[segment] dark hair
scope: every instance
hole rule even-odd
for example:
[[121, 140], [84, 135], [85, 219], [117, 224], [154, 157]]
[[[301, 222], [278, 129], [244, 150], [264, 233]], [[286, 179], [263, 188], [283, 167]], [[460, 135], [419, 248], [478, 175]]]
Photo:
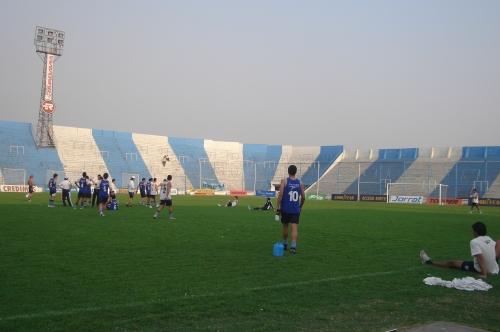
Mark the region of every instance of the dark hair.
[[143, 177], [141, 181], [145, 181], [146, 179]]
[[288, 168], [288, 174], [294, 176], [296, 175], [297, 171], [297, 167], [294, 165], [290, 165]]
[[114, 178], [113, 177], [112, 182], [115, 182], [117, 180]]
[[55, 173], [53, 174], [53, 178], [56, 178], [58, 175], [59, 174]]
[[167, 180], [170, 180], [168, 181], [172, 180], [172, 175], [168, 175], [167, 178]]
[[154, 178], [153, 181], [157, 181], [157, 178]]
[[110, 176], [109, 175], [107, 172], [103, 174], [103, 178], [106, 179]]
[[149, 181], [153, 181], [153, 178], [149, 178]]
[[82, 177], [86, 178], [87, 174], [85, 171], [82, 173]]
[[480, 236], [485, 236], [487, 233], [486, 225], [483, 223], [479, 221], [472, 225], [472, 228], [477, 235]]

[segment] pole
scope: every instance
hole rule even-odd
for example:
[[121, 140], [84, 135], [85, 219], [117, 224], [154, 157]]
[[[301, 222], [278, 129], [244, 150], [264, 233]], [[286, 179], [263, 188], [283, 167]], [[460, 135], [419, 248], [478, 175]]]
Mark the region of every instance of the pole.
[[455, 198], [457, 198], [458, 192], [457, 194], [458, 188], [458, 164], [459, 163], [455, 164]]
[[360, 199], [360, 177], [361, 163], [358, 162], [358, 173], [357, 190], [357, 201], [361, 200]]
[[256, 182], [257, 166], [257, 162], [254, 161], [254, 192], [256, 192], [256, 184], [257, 180]]
[[202, 187], [202, 176], [201, 163], [201, 159], [199, 159], [199, 189], [203, 188]]
[[439, 184], [439, 205], [442, 205], [442, 186], [443, 185]]
[[318, 169], [317, 170], [317, 185], [316, 196], [319, 196], [319, 188], [320, 172], [320, 163], [318, 160], [317, 165]]

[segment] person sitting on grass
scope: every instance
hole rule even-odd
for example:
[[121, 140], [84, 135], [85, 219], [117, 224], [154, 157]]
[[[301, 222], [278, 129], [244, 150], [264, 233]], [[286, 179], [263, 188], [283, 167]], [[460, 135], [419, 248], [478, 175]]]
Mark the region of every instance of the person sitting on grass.
[[264, 206], [260, 207], [256, 207], [252, 208], [251, 206], [248, 206], [248, 209], [251, 210], [258, 210], [265, 211], [274, 210], [274, 207], [272, 203], [270, 198], [268, 197], [265, 202]]
[[498, 275], [499, 271], [498, 260], [500, 257], [500, 240], [496, 242], [486, 235], [487, 233], [486, 225], [483, 223], [478, 221], [472, 225], [474, 237], [470, 242], [471, 254], [473, 258], [473, 261], [450, 260], [451, 261], [435, 261], [431, 259], [424, 250], [420, 250], [420, 257], [422, 264], [427, 264], [447, 268], [460, 269], [464, 271], [477, 272], [481, 278], [486, 278], [488, 274], [494, 275]]
[[238, 196], [234, 196], [232, 200], [229, 200], [224, 206], [222, 203], [216, 204], [220, 207], [236, 207], [238, 205], [239, 199], [238, 201]]

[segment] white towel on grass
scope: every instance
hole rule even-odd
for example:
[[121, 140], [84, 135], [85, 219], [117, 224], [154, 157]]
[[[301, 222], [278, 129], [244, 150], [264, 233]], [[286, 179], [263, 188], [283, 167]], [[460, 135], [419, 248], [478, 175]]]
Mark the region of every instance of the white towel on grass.
[[460, 290], [473, 291], [475, 290], [486, 291], [492, 288], [492, 286], [480, 279], [476, 279], [472, 277], [456, 278], [451, 281], [444, 280], [438, 277], [428, 277], [422, 280], [426, 285], [435, 286], [441, 286], [449, 288], [455, 288]]

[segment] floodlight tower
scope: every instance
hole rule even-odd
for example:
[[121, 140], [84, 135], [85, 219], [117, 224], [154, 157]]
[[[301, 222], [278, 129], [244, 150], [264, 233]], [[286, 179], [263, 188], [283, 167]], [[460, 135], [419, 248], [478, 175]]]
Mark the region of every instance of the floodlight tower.
[[36, 52], [40, 57], [44, 64], [42, 84], [39, 112], [36, 134], [36, 143], [38, 147], [55, 147], [53, 134], [52, 119], [55, 108], [53, 97], [53, 75], [54, 63], [57, 58], [62, 55], [64, 44], [65, 32], [49, 28], [36, 26], [34, 42]]

